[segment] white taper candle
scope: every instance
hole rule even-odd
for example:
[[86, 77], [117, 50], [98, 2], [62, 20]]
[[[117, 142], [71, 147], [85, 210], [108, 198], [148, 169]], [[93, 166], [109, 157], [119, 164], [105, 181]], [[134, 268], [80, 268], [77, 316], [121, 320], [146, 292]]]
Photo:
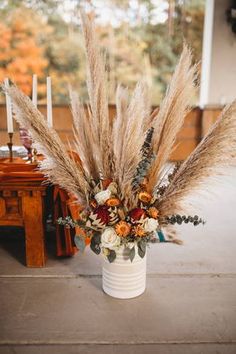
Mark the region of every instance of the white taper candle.
[[51, 83], [51, 77], [47, 77], [46, 84], [47, 82], [47, 121], [49, 126], [52, 127], [53, 122], [52, 119], [52, 100]]
[[[6, 92], [6, 104], [7, 120], [7, 129], [8, 133], [13, 133], [13, 122], [12, 111], [12, 107], [11, 100], [8, 94]], [[4, 81], [5, 86], [8, 87], [9, 87], [9, 82], [8, 78], [5, 78]]]
[[35, 74], [33, 75], [32, 86], [32, 101], [36, 108], [37, 106], [37, 75]]

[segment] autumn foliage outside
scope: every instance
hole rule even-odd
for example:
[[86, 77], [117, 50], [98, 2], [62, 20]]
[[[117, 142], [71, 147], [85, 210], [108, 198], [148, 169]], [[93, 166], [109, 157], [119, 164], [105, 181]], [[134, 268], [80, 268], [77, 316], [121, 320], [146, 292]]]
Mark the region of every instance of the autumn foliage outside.
[[[109, 49], [103, 52], [106, 57], [109, 83], [109, 101], [114, 103], [115, 91], [118, 82], [133, 89], [135, 83], [143, 74], [147, 77], [150, 85], [152, 85], [152, 102], [157, 105], [162, 98], [182, 48], [183, 37], [192, 46], [195, 61], [199, 61], [201, 57], [202, 33], [204, 14], [204, 1], [185, 1], [183, 6], [182, 1], [175, 1], [175, 7], [171, 9], [168, 1], [163, 0], [159, 6], [153, 0], [141, 0], [136, 2], [137, 6], [131, 5], [135, 2], [125, 1], [119, 2], [115, 0], [104, 1], [100, 1], [100, 9], [96, 1], [73, 1], [74, 7], [65, 8], [66, 1], [59, 0], [43, 1], [8, 1], [0, 6], [0, 82], [7, 76], [13, 81], [27, 94], [31, 96], [32, 84], [32, 75], [37, 74], [39, 81], [38, 91], [39, 103], [45, 103], [46, 93], [46, 76], [51, 75], [53, 84], [53, 103], [68, 103], [68, 84], [71, 83], [75, 89], [80, 91], [83, 100], [87, 99], [85, 87], [85, 62], [83, 45], [78, 14], [79, 8], [86, 5], [91, 16], [95, 17], [99, 39], [102, 46]], [[104, 19], [104, 13], [111, 11], [112, 16]], [[5, 97], [1, 97], [2, 103]]]

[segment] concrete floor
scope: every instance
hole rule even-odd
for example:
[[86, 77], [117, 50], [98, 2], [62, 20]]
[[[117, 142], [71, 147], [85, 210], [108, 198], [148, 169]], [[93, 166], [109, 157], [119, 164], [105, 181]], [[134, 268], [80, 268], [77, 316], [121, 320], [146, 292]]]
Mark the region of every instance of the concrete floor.
[[207, 189], [215, 192], [195, 197], [190, 202], [194, 202], [197, 208], [197, 213], [207, 219], [207, 225], [194, 228], [190, 226], [179, 227], [179, 233], [184, 242], [183, 246], [164, 244], [152, 245], [148, 251], [148, 267], [147, 290], [142, 296], [132, 300], [118, 300], [105, 295], [101, 289], [101, 259], [93, 254], [87, 249], [84, 255], [78, 254], [72, 258], [56, 259], [53, 255], [53, 250], [49, 248], [49, 257], [46, 268], [40, 269], [30, 269], [23, 266], [24, 250], [24, 241], [22, 235], [1, 235], [0, 264], [0, 297], [1, 301], [0, 318], [0, 353], [39, 354], [43, 353], [72, 354], [85, 353], [122, 354], [152, 354], [157, 353], [166, 354], [209, 353], [230, 354], [236, 353], [236, 270], [235, 252], [236, 248], [235, 214], [236, 206], [236, 169], [230, 177], [220, 179], [216, 189], [211, 181]]

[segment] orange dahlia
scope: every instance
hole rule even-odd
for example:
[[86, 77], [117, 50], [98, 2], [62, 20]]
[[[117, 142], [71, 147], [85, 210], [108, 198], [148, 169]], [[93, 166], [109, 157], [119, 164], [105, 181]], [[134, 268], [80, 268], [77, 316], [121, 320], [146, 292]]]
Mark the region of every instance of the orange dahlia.
[[108, 206], [112, 206], [110, 207], [115, 206], [119, 206], [121, 202], [120, 201], [119, 199], [114, 197], [115, 198], [110, 198], [106, 201], [106, 205]]
[[143, 202], [144, 203], [149, 203], [151, 201], [152, 197], [149, 193], [145, 191], [141, 191], [138, 196], [139, 200]]
[[124, 237], [128, 236], [129, 232], [130, 234], [131, 227], [128, 223], [124, 221], [121, 221], [116, 224], [115, 229], [116, 232], [119, 236]]
[[148, 209], [148, 213], [151, 218], [157, 219], [159, 212], [155, 207], [151, 207]]
[[133, 231], [134, 236], [139, 237], [141, 237], [145, 236], [145, 231], [141, 225], [136, 225], [138, 226], [133, 227], [132, 231]]

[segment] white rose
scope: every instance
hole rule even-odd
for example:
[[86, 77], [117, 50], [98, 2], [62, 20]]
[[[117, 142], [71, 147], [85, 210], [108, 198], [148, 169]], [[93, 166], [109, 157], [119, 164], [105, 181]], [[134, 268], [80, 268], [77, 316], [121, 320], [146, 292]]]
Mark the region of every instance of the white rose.
[[120, 238], [116, 233], [113, 227], [108, 227], [107, 228], [106, 227], [102, 233], [101, 238], [101, 246], [105, 248], [113, 249], [119, 246], [120, 244]]
[[95, 195], [95, 199], [99, 205], [101, 205], [105, 203], [111, 196], [111, 191], [107, 189], [106, 190], [99, 192]]
[[151, 232], [155, 231], [158, 227], [158, 222], [157, 220], [152, 218], [148, 218], [144, 223], [143, 226], [145, 231], [147, 232]]

